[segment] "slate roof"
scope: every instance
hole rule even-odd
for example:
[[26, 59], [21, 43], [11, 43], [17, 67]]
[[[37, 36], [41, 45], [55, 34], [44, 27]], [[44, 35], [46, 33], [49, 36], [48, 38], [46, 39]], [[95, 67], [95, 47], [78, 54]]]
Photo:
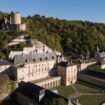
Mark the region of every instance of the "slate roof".
[[39, 97], [42, 93], [43, 95], [45, 91], [45, 89], [39, 86], [33, 84], [29, 82], [26, 83], [22, 81], [23, 82], [19, 83], [19, 87], [16, 89], [14, 93], [17, 92], [21, 93], [22, 94], [30, 99], [34, 101], [39, 102]]
[[[46, 99], [50, 99], [48, 100], [55, 98], [63, 98], [66, 103], [70, 102], [68, 101], [70, 100], [62, 96], [51, 91], [39, 86], [29, 82], [23, 82], [23, 81], [19, 83], [19, 87], [12, 93], [15, 94], [14, 96], [16, 97], [16, 94], [15, 93], [19, 92], [20, 93], [32, 100], [40, 104], [41, 105], [45, 105], [43, 104]], [[39, 96], [42, 95], [43, 95], [42, 99], [40, 100], [39, 101]], [[68, 105], [74, 105], [74, 104], [70, 99], [71, 103], [70, 101], [71, 104]], [[15, 98], [13, 96], [12, 94], [12, 98]]]
[[38, 62], [36, 63], [48, 60], [54, 60], [52, 59], [56, 60], [56, 56], [55, 53], [51, 52], [49, 53], [33, 53], [25, 54], [21, 55], [23, 54], [17, 55], [14, 57], [14, 64], [22, 64], [29, 63], [33, 63]]
[[74, 65], [76, 64], [70, 64], [72, 63], [65, 61], [63, 61], [59, 63], [58, 66], [69, 67]]
[[12, 65], [12, 63], [6, 60], [1, 60], [0, 62], [0, 66], [7, 65]]

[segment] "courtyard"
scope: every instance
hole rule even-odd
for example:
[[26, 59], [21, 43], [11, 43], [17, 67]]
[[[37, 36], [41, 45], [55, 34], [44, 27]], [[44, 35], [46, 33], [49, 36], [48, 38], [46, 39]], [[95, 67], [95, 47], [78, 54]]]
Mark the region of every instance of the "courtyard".
[[77, 83], [78, 84], [75, 84], [71, 86], [61, 86], [56, 88], [58, 91], [60, 95], [70, 98], [74, 100], [78, 99], [79, 103], [81, 103], [83, 105], [100, 105], [104, 100], [105, 102], [105, 94], [103, 90], [98, 88], [95, 88], [88, 86]]

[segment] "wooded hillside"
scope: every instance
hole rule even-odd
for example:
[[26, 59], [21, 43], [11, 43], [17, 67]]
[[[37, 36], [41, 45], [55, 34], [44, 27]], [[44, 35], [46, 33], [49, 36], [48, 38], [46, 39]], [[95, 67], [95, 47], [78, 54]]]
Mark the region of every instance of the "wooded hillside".
[[[86, 55], [91, 54], [95, 51], [97, 45], [102, 51], [104, 50], [105, 52], [105, 24], [98, 23], [94, 23], [86, 21], [76, 21], [60, 20], [56, 18], [57, 19], [51, 18], [46, 18], [45, 16], [35, 15], [33, 16], [29, 16], [25, 18], [23, 18], [23, 22], [26, 22], [27, 24], [27, 32], [32, 38], [36, 38], [41, 41], [45, 43], [50, 47], [53, 49], [55, 49], [61, 51], [71, 51], [77, 53]], [[0, 33], [0, 42], [2, 42], [2, 41], [6, 43], [5, 41], [8, 40], [8, 38], [7, 39], [4, 37], [3, 39], [2, 33]]]

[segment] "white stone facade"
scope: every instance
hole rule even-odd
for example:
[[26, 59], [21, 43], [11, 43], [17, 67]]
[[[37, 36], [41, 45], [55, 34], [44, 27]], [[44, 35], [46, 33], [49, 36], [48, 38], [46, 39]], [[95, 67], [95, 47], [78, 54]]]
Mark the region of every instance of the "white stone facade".
[[[26, 31], [26, 24], [24, 23], [22, 23], [21, 16], [22, 15], [18, 12], [11, 12], [11, 14], [9, 16], [10, 19], [8, 20], [9, 24], [9, 29], [12, 30], [25, 31]], [[7, 25], [8, 25], [8, 24], [7, 23]]]
[[31, 39], [26, 38], [29, 36], [26, 34], [22, 34], [21, 36], [14, 38], [16, 39], [11, 40], [11, 42], [7, 44], [9, 45], [7, 46], [11, 46], [16, 45], [21, 43], [25, 43]]
[[105, 52], [101, 52], [100, 54], [99, 49], [98, 47], [98, 50], [95, 52], [94, 57], [97, 61], [97, 63], [100, 67], [101, 69], [105, 69]]
[[61, 81], [62, 85], [66, 85], [67, 86], [73, 84], [75, 84], [77, 81], [77, 65], [71, 65], [66, 67], [61, 65], [58, 65], [57, 72], [58, 70], [58, 75], [62, 77], [61, 78], [62, 83]]
[[11, 12], [11, 24], [21, 24], [21, 14], [19, 12], [13, 13], [15, 12]]
[[[53, 52], [48, 46], [39, 41], [35, 40], [31, 42], [33, 43], [33, 46], [31, 47], [25, 47], [24, 46], [23, 51], [11, 51], [9, 55], [9, 58], [12, 59], [13, 59], [15, 55], [25, 54], [34, 53], [38, 54], [41, 53], [46, 53]], [[14, 39], [14, 42], [17, 43], [18, 42], [19, 43], [22, 41], [18, 38], [16, 39]], [[17, 41], [15, 41], [15, 40], [16, 40]], [[15, 43], [13, 43], [13, 44], [14, 44]]]
[[80, 71], [84, 70], [88, 67], [92, 65], [96, 64], [96, 61], [92, 61], [90, 62], [84, 62], [80, 64], [78, 64], [78, 71]]
[[32, 81], [47, 77], [49, 77], [52, 70], [52, 68], [53, 70], [56, 62], [55, 60], [49, 60], [51, 61], [47, 61], [36, 63], [31, 63], [27, 64], [22, 67], [18, 67], [16, 68], [18, 69], [14, 70], [14, 74], [17, 79], [17, 82], [23, 81], [27, 82], [28, 81]]
[[105, 69], [105, 64], [102, 64], [101, 67], [101, 69]]
[[20, 25], [20, 30], [22, 31], [26, 31], [26, 24], [24, 23]]
[[50, 77], [49, 79], [43, 80], [37, 83], [35, 83], [35, 84], [48, 89], [53, 88], [60, 86], [61, 86], [61, 77], [59, 76], [57, 77]]

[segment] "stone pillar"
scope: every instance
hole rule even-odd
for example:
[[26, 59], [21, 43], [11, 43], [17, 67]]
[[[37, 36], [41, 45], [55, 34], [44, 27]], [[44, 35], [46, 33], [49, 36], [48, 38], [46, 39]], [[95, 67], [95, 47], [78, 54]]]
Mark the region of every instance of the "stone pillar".
[[50, 84], [48, 82], [48, 88], [50, 88]]
[[55, 86], [55, 82], [53, 80], [53, 89]]
[[56, 88], [58, 85], [58, 81], [56, 79], [55, 83], [56, 81]]

